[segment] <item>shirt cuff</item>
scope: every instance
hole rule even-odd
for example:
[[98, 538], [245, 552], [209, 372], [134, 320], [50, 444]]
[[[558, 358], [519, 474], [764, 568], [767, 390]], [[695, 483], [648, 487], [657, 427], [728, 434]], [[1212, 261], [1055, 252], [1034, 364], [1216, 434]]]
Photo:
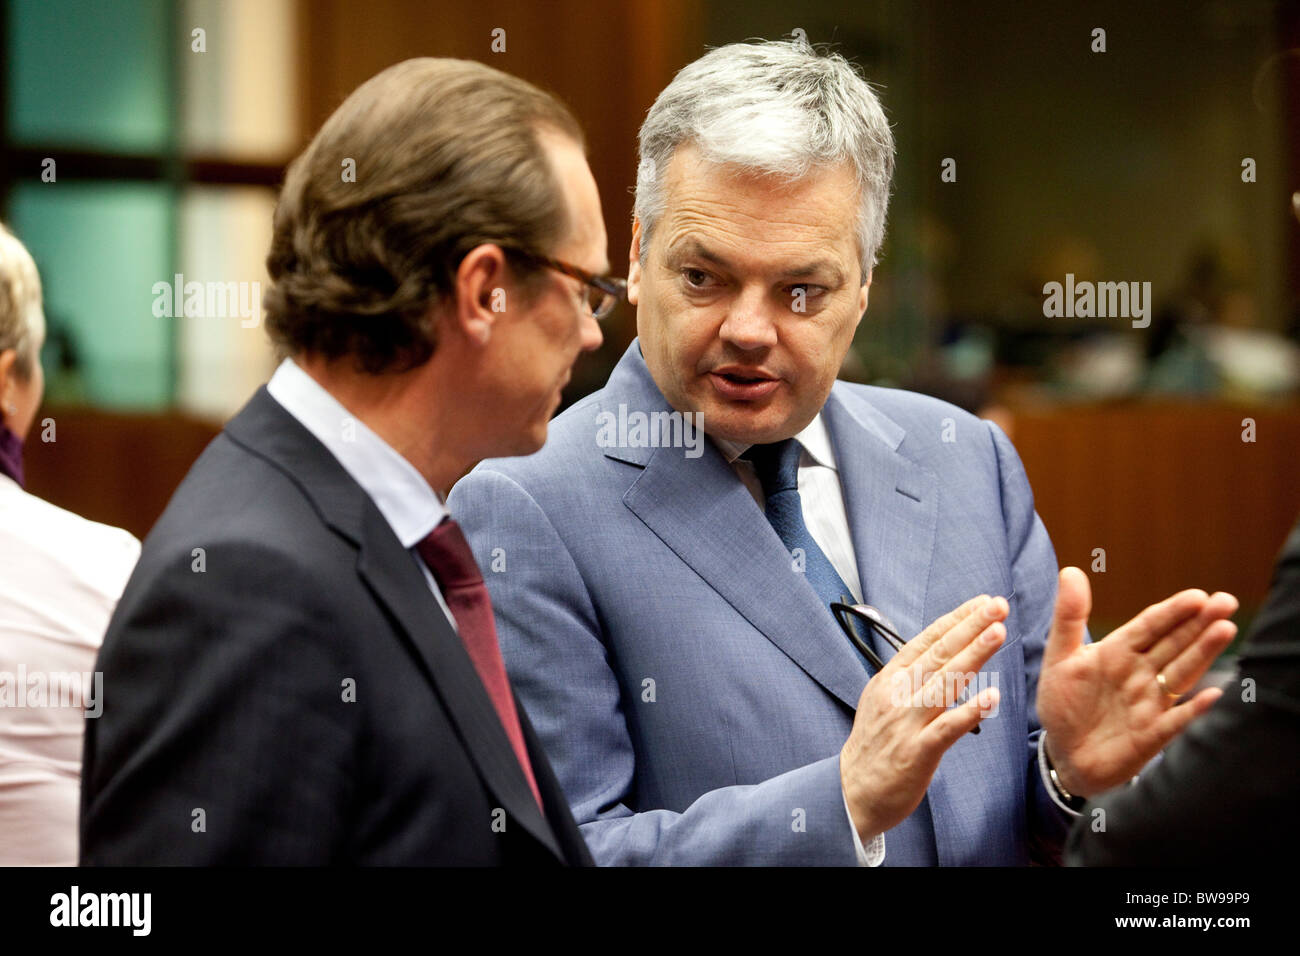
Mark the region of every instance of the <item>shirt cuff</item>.
[[851, 834], [854, 842], [858, 865], [865, 867], [879, 867], [885, 859], [885, 838], [883, 833], [877, 835], [864, 847], [848, 807], [847, 798], [842, 792], [842, 796]]
[[1051, 779], [1047, 763], [1044, 744], [1046, 737], [1046, 732], [1039, 735], [1037, 749], [1038, 765], [1043, 783], [1047, 793], [1057, 807], [1072, 817], [1082, 817], [1081, 813], [1069, 807], [1062, 799], [1056, 786]]

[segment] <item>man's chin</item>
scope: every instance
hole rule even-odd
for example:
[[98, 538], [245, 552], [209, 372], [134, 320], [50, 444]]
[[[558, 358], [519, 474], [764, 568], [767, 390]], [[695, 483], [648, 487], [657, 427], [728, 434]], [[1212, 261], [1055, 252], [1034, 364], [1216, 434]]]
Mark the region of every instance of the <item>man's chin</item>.
[[526, 428], [516, 428], [504, 440], [497, 442], [490, 455], [485, 458], [499, 458], [522, 457], [534, 454], [543, 448], [548, 434], [548, 423], [543, 421]]
[[776, 406], [758, 407], [748, 403], [711, 403], [703, 411], [703, 425], [706, 432], [711, 436], [740, 444], [765, 444], [783, 440], [796, 434], [804, 427], [792, 419], [796, 416], [789, 409]]
[[517, 455], [525, 456], [535, 454], [544, 447], [548, 434], [547, 422], [543, 422], [527, 433], [526, 439]]

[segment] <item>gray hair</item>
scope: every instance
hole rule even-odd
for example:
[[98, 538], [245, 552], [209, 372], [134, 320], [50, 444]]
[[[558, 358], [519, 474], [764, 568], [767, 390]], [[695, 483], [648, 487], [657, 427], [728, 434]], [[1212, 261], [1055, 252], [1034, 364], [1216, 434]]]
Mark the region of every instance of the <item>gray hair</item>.
[[4, 225], [0, 223], [0, 351], [11, 349], [17, 351], [15, 369], [25, 379], [30, 378], [39, 359], [39, 349], [45, 334], [45, 325], [40, 278], [34, 261], [22, 242]]
[[859, 187], [857, 238], [863, 277], [874, 264], [883, 239], [894, 160], [894, 140], [878, 97], [854, 66], [838, 54], [820, 54], [802, 39], [737, 43], [717, 48], [680, 70], [652, 106], [639, 132], [639, 159], [634, 210], [642, 226], [641, 259], [643, 265], [655, 223], [664, 211], [663, 175], [678, 145], [692, 143], [707, 161], [798, 180], [816, 168], [851, 161]]

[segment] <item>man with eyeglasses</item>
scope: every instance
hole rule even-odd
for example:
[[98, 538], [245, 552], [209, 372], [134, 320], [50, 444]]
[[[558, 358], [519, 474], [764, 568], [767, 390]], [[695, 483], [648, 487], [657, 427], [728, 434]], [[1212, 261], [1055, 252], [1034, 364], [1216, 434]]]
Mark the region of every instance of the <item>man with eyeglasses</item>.
[[[628, 291], [639, 334], [602, 389], [555, 420], [546, 449], [526, 460], [485, 462], [455, 487], [450, 499], [479, 555], [503, 554], [503, 573], [489, 575], [508, 669], [536, 724], [598, 864], [1008, 865], [1054, 861], [1083, 798], [1127, 780], [1218, 694], [1213, 689], [1174, 707], [1232, 636], [1233, 597], [1188, 590], [1152, 607], [1096, 645], [1087, 643], [1088, 581], [1078, 569], [1060, 571], [1015, 450], [997, 427], [926, 396], [834, 381], [865, 310], [894, 164], [892, 136], [877, 96], [847, 62], [794, 42], [725, 45], [684, 68], [655, 102], [642, 127]], [[631, 441], [615, 447], [597, 440], [602, 414], [703, 416], [706, 453]]]
[[608, 317], [614, 308], [626, 295], [626, 280], [619, 277], [595, 275], [577, 266], [555, 259], [532, 253], [520, 252], [514, 254], [526, 261], [549, 268], [579, 281], [582, 285], [579, 294], [583, 301], [584, 308], [597, 320]]
[[[507, 680], [483, 576], [443, 500], [454, 481], [485, 456], [530, 454], [542, 446], [575, 357], [602, 341], [595, 318], [609, 310], [621, 287], [595, 274], [609, 271], [600, 202], [577, 122], [560, 102], [523, 81], [477, 63], [424, 58], [395, 65], [354, 91], [289, 168], [276, 212], [269, 266], [268, 329], [288, 358], [197, 461], [153, 531], [109, 627], [99, 661], [107, 701], [102, 718], [87, 723], [82, 801], [83, 864], [555, 865], [591, 862], [545, 755]], [[339, 175], [347, 159], [355, 162], [355, 178]]]

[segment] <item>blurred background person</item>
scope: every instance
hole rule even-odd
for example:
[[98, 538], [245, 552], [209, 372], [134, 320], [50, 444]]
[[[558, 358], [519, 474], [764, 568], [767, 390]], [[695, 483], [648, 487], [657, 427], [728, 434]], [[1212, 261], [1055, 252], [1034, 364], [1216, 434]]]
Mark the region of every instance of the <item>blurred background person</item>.
[[[94, 661], [109, 617], [140, 553], [140, 543], [126, 531], [87, 520], [24, 491], [23, 440], [30, 433], [41, 401], [44, 378], [38, 357], [44, 336], [41, 286], [36, 267], [24, 246], [7, 228], [0, 226], [0, 485], [0, 865], [75, 865], [77, 861], [77, 818], [84, 721], [102, 702], [94, 688]], [[86, 479], [94, 473], [89, 466], [81, 473]]]

